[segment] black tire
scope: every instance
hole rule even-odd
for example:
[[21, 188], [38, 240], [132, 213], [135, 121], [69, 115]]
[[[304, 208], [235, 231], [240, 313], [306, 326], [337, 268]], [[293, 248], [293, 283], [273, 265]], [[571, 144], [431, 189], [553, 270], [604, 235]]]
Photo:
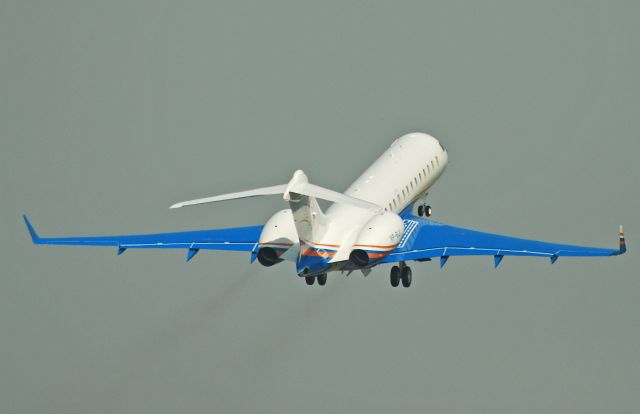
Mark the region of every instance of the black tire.
[[321, 274], [317, 276], [317, 279], [318, 285], [323, 286], [326, 284], [327, 278], [327, 274], [325, 273], [326, 274]]
[[430, 217], [432, 213], [432, 209], [431, 206], [427, 205], [424, 209], [424, 214], [426, 217]]
[[401, 273], [400, 275], [402, 282], [403, 287], [407, 288], [411, 286], [412, 276], [412, 272], [410, 267], [406, 266], [401, 269]]
[[313, 285], [315, 281], [315, 277], [313, 276], [306, 276], [305, 279], [307, 285]]
[[390, 275], [390, 282], [392, 287], [396, 287], [399, 285], [400, 279], [400, 270], [398, 266], [394, 266], [391, 268]]
[[419, 205], [418, 208], [417, 213], [418, 211], [418, 216], [422, 217], [424, 213], [424, 209], [423, 205]]

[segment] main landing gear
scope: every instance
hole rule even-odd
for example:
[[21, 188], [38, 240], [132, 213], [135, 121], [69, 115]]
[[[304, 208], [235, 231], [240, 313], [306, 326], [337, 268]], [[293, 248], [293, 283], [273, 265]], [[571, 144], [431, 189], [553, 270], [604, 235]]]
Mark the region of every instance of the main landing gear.
[[419, 206], [418, 207], [418, 216], [422, 217], [423, 216], [427, 217], [431, 216], [432, 212], [432, 210], [431, 206], [427, 205], [421, 205]]
[[307, 285], [313, 285], [317, 279], [318, 285], [323, 286], [326, 284], [327, 280], [327, 275], [328, 274], [324, 273], [316, 276], [305, 276], [305, 281]]
[[405, 264], [405, 262], [400, 262], [398, 266], [392, 266], [390, 273], [390, 280], [392, 287], [397, 287], [401, 281], [404, 288], [410, 287], [412, 279], [412, 272], [410, 267]]

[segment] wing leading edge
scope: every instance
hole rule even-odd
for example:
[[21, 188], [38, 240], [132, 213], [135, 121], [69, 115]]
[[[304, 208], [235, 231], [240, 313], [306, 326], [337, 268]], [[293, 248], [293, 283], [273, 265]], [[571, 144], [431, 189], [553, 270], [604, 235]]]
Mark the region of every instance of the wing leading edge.
[[258, 242], [263, 225], [233, 228], [166, 233], [131, 235], [97, 236], [70, 237], [58, 238], [40, 237], [26, 215], [22, 215], [34, 244], [93, 246], [113, 246], [118, 248], [117, 253], [121, 254], [128, 249], [153, 248], [165, 248], [188, 249], [187, 256], [187, 262], [201, 249], [210, 250], [245, 251], [252, 251]]
[[476, 231], [411, 216], [405, 216], [405, 232], [401, 241], [397, 248], [381, 262], [387, 263], [414, 260], [428, 260], [439, 257], [442, 268], [450, 256], [468, 256], [489, 255], [494, 256], [494, 263], [497, 268], [504, 256], [523, 256], [548, 257], [553, 264], [560, 256], [588, 257], [605, 256], [616, 256], [626, 252], [626, 245], [621, 225], [620, 230], [620, 249], [612, 249], [559, 244], [518, 238]]

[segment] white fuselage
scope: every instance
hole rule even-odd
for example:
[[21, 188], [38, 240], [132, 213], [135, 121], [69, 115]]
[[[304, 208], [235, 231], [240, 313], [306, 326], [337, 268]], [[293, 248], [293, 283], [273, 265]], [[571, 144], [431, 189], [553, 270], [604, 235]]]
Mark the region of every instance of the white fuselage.
[[[448, 162], [447, 152], [435, 138], [423, 133], [410, 133], [396, 139], [386, 151], [350, 185], [344, 194], [348, 196], [372, 203], [381, 207], [381, 211], [376, 212], [345, 203], [333, 203], [323, 215], [320, 211], [314, 234], [314, 240], [303, 241], [313, 246], [325, 246], [335, 251], [331, 253], [329, 262], [337, 263], [349, 260], [350, 253], [357, 248], [388, 253], [398, 244], [404, 228], [398, 214], [426, 194], [429, 189], [444, 171]], [[287, 209], [277, 213], [266, 223], [260, 242], [264, 244], [278, 243], [285, 244], [291, 242], [292, 246], [289, 251], [282, 255], [283, 259], [295, 261], [300, 251], [300, 244], [297, 238], [291, 210]]]
[[[386, 151], [350, 185], [344, 194], [382, 206], [388, 212], [399, 213], [412, 203], [425, 195], [445, 169], [448, 162], [448, 154], [436, 139], [424, 133], [411, 133], [396, 139]], [[333, 261], [346, 260], [349, 248], [355, 241], [360, 229], [372, 218], [371, 213], [362, 209], [348, 205], [335, 203], [327, 210], [326, 215], [330, 224], [322, 242], [339, 244], [348, 248], [340, 249]]]

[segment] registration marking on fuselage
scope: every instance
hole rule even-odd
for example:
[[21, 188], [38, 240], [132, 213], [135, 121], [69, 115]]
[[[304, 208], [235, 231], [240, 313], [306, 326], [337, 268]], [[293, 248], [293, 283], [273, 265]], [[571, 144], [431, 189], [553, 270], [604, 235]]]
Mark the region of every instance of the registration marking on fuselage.
[[408, 239], [416, 227], [417, 227], [418, 223], [417, 221], [405, 219], [404, 221], [405, 227], [405, 231], [398, 246], [398, 248], [400, 248], [404, 247]]

